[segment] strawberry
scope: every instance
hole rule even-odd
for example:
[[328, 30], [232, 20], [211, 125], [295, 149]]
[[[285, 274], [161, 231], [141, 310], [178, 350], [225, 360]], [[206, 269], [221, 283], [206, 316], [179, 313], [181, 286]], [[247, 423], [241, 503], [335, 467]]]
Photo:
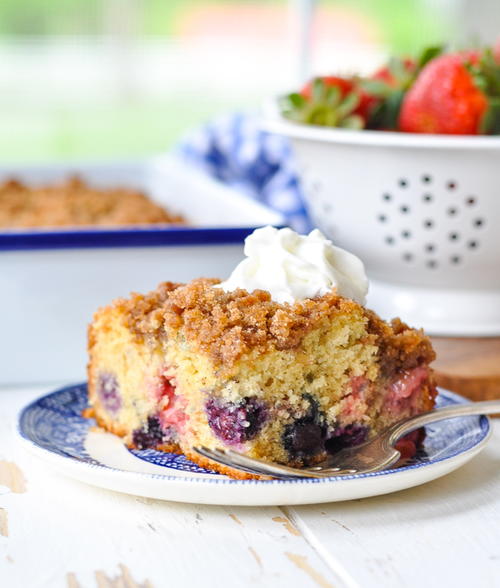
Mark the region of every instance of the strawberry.
[[399, 126], [401, 131], [419, 133], [458, 134], [477, 134], [485, 130], [482, 125], [489, 107], [488, 95], [479, 85], [487, 86], [489, 82], [486, 76], [482, 75], [484, 67], [482, 58], [475, 54], [446, 54], [431, 60], [418, 76], [413, 85], [404, 97], [399, 118]]
[[[341, 93], [341, 97], [345, 98], [348, 94], [353, 93], [357, 94], [359, 98], [359, 102], [353, 113], [361, 116], [365, 122], [376, 99], [364, 90], [359, 84], [357, 79], [353, 78], [349, 79], [336, 76], [323, 76], [320, 78], [315, 78], [321, 80], [325, 87], [338, 87]], [[300, 94], [310, 101], [312, 98], [312, 91], [315, 80], [313, 79], [304, 86]]]
[[391, 58], [387, 64], [379, 69], [369, 78], [362, 83], [363, 87], [377, 99], [376, 106], [372, 109], [368, 123], [368, 128], [382, 130], [396, 130], [402, 101], [408, 89], [412, 85], [420, 70], [432, 59], [442, 52], [442, 47], [438, 46], [426, 48], [416, 60], [408, 57], [402, 58]]
[[418, 133], [455, 134], [500, 134], [500, 41], [494, 47], [485, 49], [473, 48], [454, 53], [443, 54], [442, 47], [429, 47], [415, 60], [408, 58], [394, 58], [368, 78], [331, 76], [318, 77], [306, 84], [302, 89], [283, 98], [281, 103], [283, 116], [297, 122], [325, 126], [358, 129], [397, 130]]
[[378, 69], [373, 75], [371, 79], [380, 81], [385, 83], [387, 86], [395, 88], [399, 87], [411, 79], [413, 75], [416, 71], [418, 66], [414, 59], [410, 58], [403, 58], [401, 59], [393, 59], [386, 65]]
[[312, 100], [313, 96], [313, 90], [316, 80], [321, 80], [325, 87], [337, 87], [340, 91], [343, 97], [353, 90], [353, 84], [351, 80], [344, 78], [336, 76], [323, 76], [319, 78], [314, 78], [305, 84], [305, 85], [300, 92], [301, 95], [308, 100]]
[[282, 105], [283, 115], [297, 122], [326, 126], [359, 129], [364, 128], [375, 99], [359, 86], [357, 78], [344, 78], [336, 76], [325, 76], [315, 78], [306, 84], [299, 93], [292, 93], [285, 97]]

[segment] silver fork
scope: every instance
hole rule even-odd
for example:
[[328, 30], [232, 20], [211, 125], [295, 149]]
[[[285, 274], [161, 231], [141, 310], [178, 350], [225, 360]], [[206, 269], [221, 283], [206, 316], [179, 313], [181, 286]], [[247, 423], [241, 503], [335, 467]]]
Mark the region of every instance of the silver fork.
[[210, 449], [206, 447], [193, 447], [195, 452], [218, 463], [253, 474], [278, 478], [319, 478], [375, 472], [389, 467], [397, 462], [401, 455], [393, 445], [403, 436], [421, 427], [438, 421], [456, 417], [500, 413], [500, 400], [494, 400], [451, 406], [434, 410], [399, 421], [385, 430], [373, 439], [353, 447], [343, 449], [311, 467], [301, 468], [294, 468], [250, 457], [229, 449]]

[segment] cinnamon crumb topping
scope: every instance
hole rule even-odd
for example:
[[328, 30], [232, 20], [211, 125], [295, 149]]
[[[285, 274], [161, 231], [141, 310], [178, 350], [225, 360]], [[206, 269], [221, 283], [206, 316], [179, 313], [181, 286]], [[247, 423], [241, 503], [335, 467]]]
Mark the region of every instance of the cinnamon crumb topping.
[[101, 189], [93, 188], [76, 176], [62, 183], [38, 187], [30, 187], [14, 180], [0, 184], [0, 227], [16, 228], [27, 227], [88, 226], [116, 226], [160, 224], [185, 224], [185, 220], [181, 217], [170, 213], [139, 191], [125, 188]]
[[399, 371], [411, 369], [419, 365], [425, 365], [431, 363], [436, 356], [430, 340], [421, 330], [412, 329], [398, 318], [393, 319], [390, 323], [383, 321], [373, 311], [365, 310], [368, 320], [368, 331], [376, 335], [378, 340], [381, 375], [389, 375]]
[[422, 332], [410, 328], [398, 319], [394, 319], [391, 324], [384, 322], [373, 312], [362, 307], [352, 300], [338, 296], [333, 292], [315, 299], [309, 299], [291, 304], [280, 304], [272, 301], [269, 292], [258, 290], [251, 293], [241, 289], [230, 292], [214, 287], [221, 281], [214, 279], [197, 279], [187, 284], [163, 283], [154, 291], [146, 295], [134, 294], [127, 300], [115, 301], [127, 318], [128, 326], [137, 337], [158, 339], [166, 336], [165, 330], [178, 331], [199, 350], [209, 355], [216, 364], [229, 366], [255, 348], [280, 350], [296, 348], [305, 336], [323, 321], [338, 313], [349, 315], [362, 313], [367, 322], [367, 331], [374, 336], [379, 347], [379, 355], [383, 360], [382, 371], [387, 374], [433, 361], [435, 355], [429, 340]]
[[184, 337], [202, 351], [210, 355], [215, 362], [221, 364], [230, 364], [255, 348], [291, 349], [298, 346], [305, 335], [323, 320], [336, 312], [349, 313], [361, 308], [356, 303], [332, 293], [317, 299], [300, 301], [292, 305], [273, 302], [268, 292], [257, 290], [251, 293], [241, 289], [231, 292], [212, 287], [220, 282], [214, 279], [197, 279], [186, 285], [163, 283], [154, 291], [144, 296], [135, 294], [130, 300], [120, 302], [122, 309], [128, 317], [128, 327], [140, 337], [161, 336], [164, 328], [182, 331]]

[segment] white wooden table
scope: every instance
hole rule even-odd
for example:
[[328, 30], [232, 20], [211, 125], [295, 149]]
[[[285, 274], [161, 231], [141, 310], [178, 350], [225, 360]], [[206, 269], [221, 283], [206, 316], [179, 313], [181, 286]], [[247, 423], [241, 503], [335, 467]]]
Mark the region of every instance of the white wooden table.
[[17, 412], [27, 402], [51, 388], [0, 389], [0, 588], [123, 588], [232, 587], [247, 586], [347, 588], [358, 587], [473, 588], [500, 587], [500, 420], [494, 423], [494, 436], [482, 454], [460, 470], [424, 486], [386, 496], [349, 502], [296, 507], [270, 507], [266, 508], [205, 506], [159, 501], [118, 494], [79, 483], [54, 474], [20, 447], [13, 431]]

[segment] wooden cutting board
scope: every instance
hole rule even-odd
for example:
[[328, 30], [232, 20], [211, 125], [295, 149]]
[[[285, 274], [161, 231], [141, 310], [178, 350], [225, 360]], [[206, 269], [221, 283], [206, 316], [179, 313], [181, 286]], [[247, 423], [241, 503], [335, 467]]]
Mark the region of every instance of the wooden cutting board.
[[454, 338], [432, 337], [432, 341], [437, 354], [437, 358], [433, 365], [436, 372], [438, 385], [468, 397], [473, 400], [484, 400], [500, 398], [500, 338]]

